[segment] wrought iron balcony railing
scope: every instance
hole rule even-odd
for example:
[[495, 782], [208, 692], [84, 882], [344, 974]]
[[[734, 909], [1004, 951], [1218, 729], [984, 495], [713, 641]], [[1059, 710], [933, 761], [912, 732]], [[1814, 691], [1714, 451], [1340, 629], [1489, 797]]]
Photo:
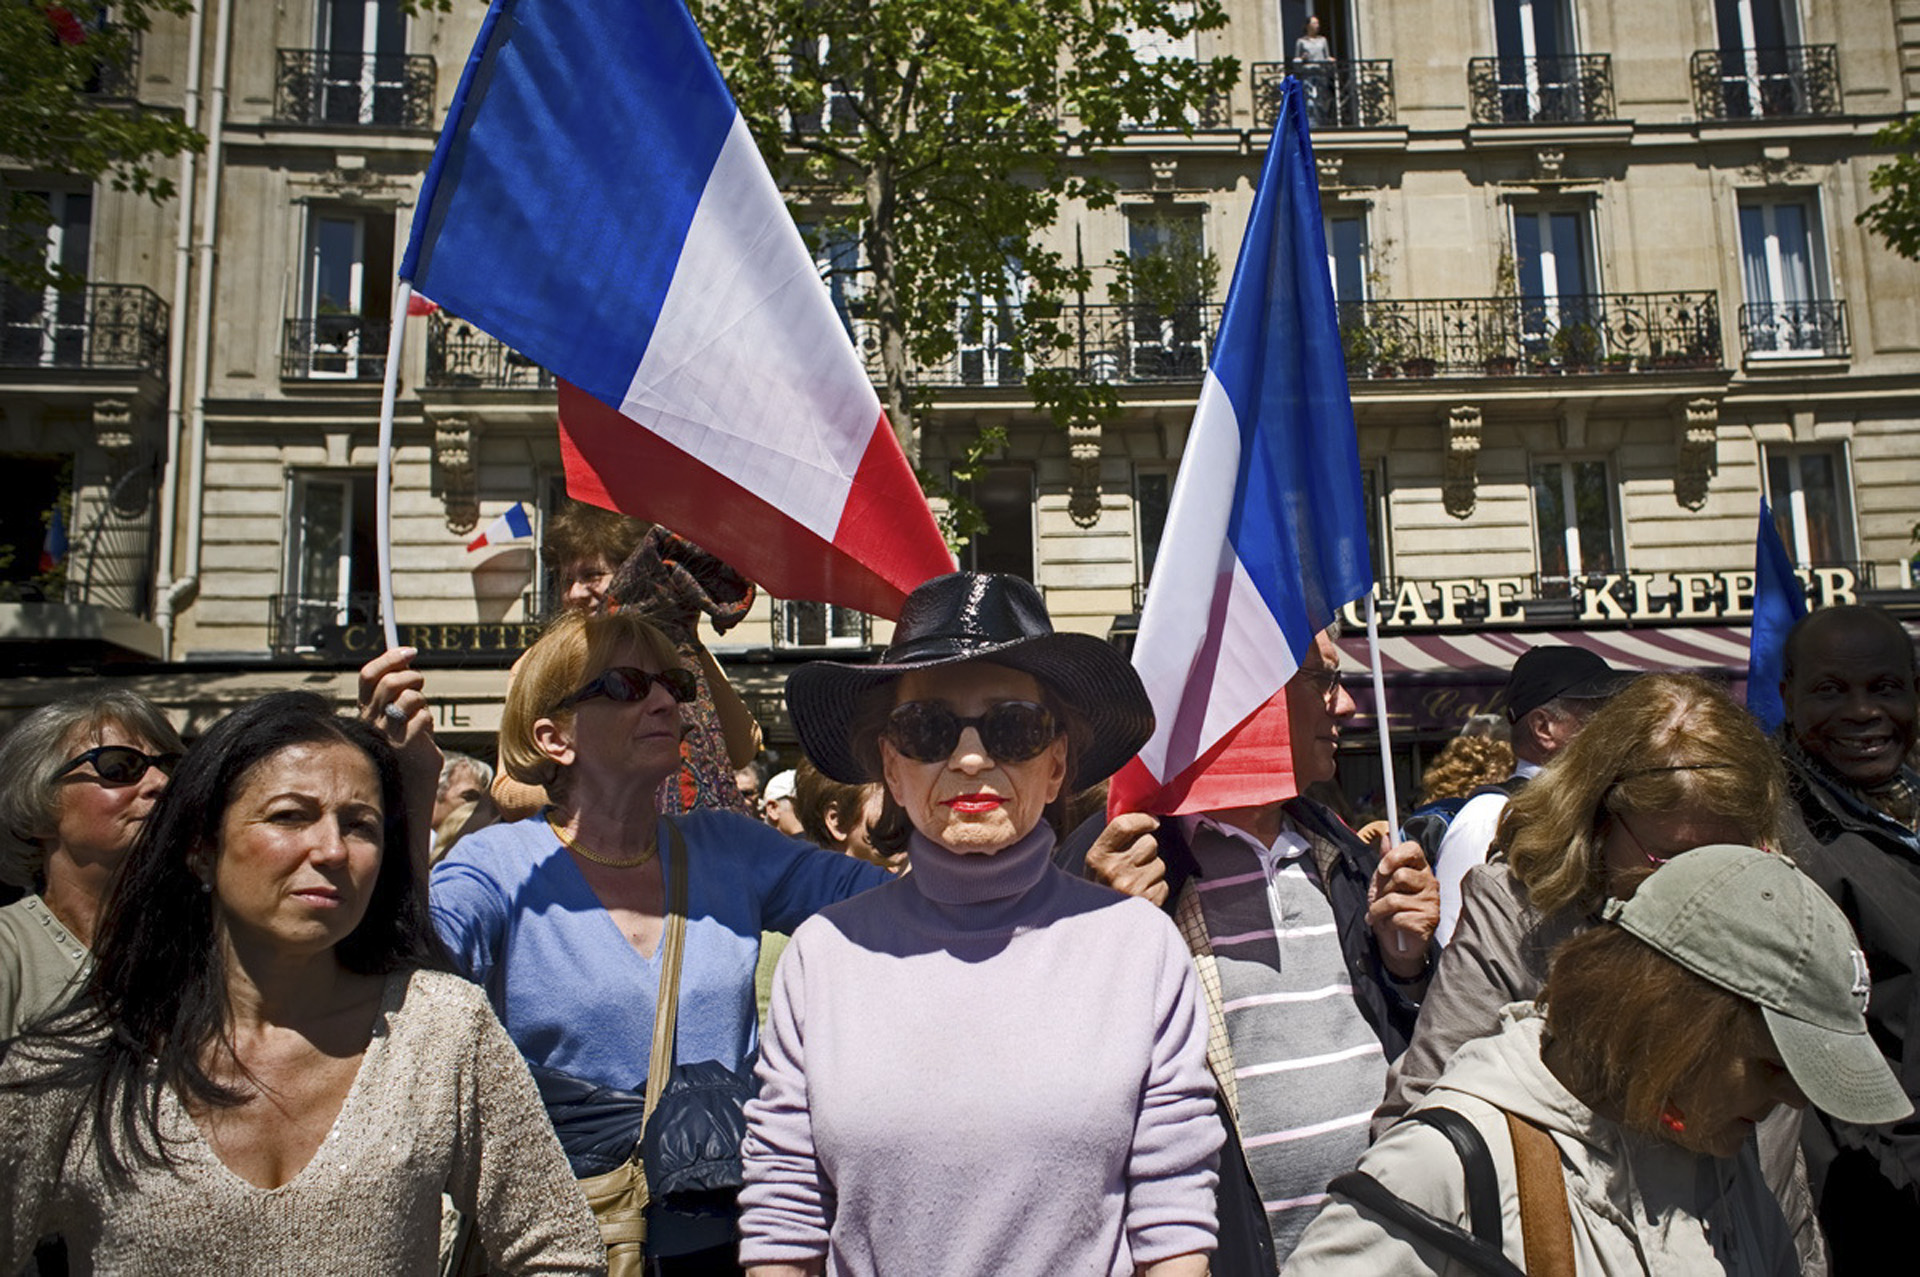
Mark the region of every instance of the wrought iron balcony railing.
[[384, 377], [391, 322], [348, 314], [286, 320], [282, 378], [288, 380], [379, 380]]
[[[1065, 347], [1023, 352], [1014, 346], [1014, 317], [1005, 312], [961, 319], [957, 349], [944, 363], [915, 370], [916, 381], [934, 387], [1022, 386], [1030, 369], [1070, 367], [1083, 380], [1117, 384], [1201, 381], [1224, 308], [1212, 303], [1192, 303], [1164, 312], [1149, 306], [1067, 305], [1057, 321], [1069, 337]], [[871, 320], [851, 319], [854, 336], [871, 376], [878, 382], [882, 375], [878, 327]]]
[[772, 604], [772, 644], [775, 649], [866, 646], [871, 635], [871, 619], [869, 615], [853, 608], [817, 602], [773, 599]]
[[332, 127], [419, 130], [432, 130], [435, 92], [435, 64], [431, 55], [383, 54], [297, 49], [279, 49], [275, 117], [282, 122]]
[[[1311, 129], [1361, 129], [1391, 126], [1397, 119], [1391, 59], [1295, 63], [1290, 70], [1301, 80]], [[1255, 63], [1250, 67], [1256, 129], [1270, 132], [1278, 116], [1281, 84], [1289, 69], [1285, 63]]]
[[1474, 58], [1469, 61], [1468, 80], [1474, 122], [1486, 124], [1602, 122], [1616, 118], [1609, 54], [1589, 54], [1538, 58]]
[[35, 293], [11, 288], [0, 291], [0, 368], [124, 369], [162, 373], [166, 367], [169, 309], [154, 291], [139, 285], [87, 284], [71, 290], [53, 289]]
[[1722, 367], [1722, 345], [1716, 293], [1693, 292], [1573, 295], [1550, 299], [1495, 297], [1347, 302], [1340, 305], [1341, 333], [1349, 380], [1455, 375], [1499, 376], [1630, 373]]
[[1840, 115], [1842, 110], [1836, 45], [1814, 45], [1745, 49], [1700, 50], [1693, 54], [1691, 68], [1697, 114], [1703, 120], [1736, 120]]
[[327, 648], [333, 634], [349, 625], [377, 625], [380, 620], [379, 596], [374, 593], [353, 593], [342, 596], [314, 596], [291, 594], [269, 595], [268, 646], [276, 655]]
[[556, 385], [553, 374], [530, 359], [459, 318], [438, 311], [429, 318], [425, 385], [429, 387], [552, 391]]
[[1835, 300], [1789, 303], [1747, 303], [1740, 306], [1738, 317], [1744, 354], [1750, 358], [1813, 357], [1845, 358], [1849, 353], [1844, 302]]

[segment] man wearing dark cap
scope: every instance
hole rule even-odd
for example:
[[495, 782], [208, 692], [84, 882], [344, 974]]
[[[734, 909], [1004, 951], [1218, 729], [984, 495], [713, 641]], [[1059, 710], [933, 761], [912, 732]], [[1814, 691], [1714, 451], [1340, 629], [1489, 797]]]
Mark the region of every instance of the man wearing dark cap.
[[[1838, 903], [1856, 932], [1872, 980], [1866, 1018], [1873, 1037], [1911, 1097], [1920, 1095], [1920, 835], [1920, 778], [1907, 763], [1916, 742], [1916, 649], [1904, 626], [1888, 612], [1871, 606], [1843, 606], [1813, 611], [1794, 626], [1786, 639], [1781, 688], [1785, 717], [1782, 745], [1796, 809], [1804, 828], [1789, 828], [1788, 849], [1796, 862]], [[1809, 1176], [1837, 1275], [1894, 1271], [1893, 1256], [1909, 1252], [1920, 1217], [1920, 1118], [1869, 1127], [1847, 1123], [1809, 1110], [1803, 1131]]]
[[1522, 654], [1514, 664], [1503, 695], [1512, 732], [1511, 742], [1517, 769], [1508, 780], [1474, 796], [1453, 819], [1441, 843], [1434, 874], [1439, 881], [1441, 916], [1436, 937], [1442, 945], [1449, 942], [1462, 908], [1462, 881], [1471, 867], [1485, 863], [1500, 815], [1511, 797], [1579, 732], [1588, 717], [1630, 677], [1612, 669], [1599, 655], [1583, 647], [1537, 646]]

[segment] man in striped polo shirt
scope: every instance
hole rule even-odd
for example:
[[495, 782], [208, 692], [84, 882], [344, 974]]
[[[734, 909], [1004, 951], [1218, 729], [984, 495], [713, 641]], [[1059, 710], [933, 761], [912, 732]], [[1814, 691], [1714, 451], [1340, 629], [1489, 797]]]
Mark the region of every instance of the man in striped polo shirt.
[[[1213, 1269], [1224, 1276], [1277, 1269], [1326, 1198], [1326, 1182], [1352, 1167], [1367, 1144], [1368, 1122], [1383, 1094], [1388, 1064], [1406, 1048], [1436, 950], [1432, 938], [1439, 916], [1437, 885], [1417, 843], [1369, 848], [1327, 808], [1305, 797], [1162, 820], [1157, 839], [1177, 922], [1189, 942], [1211, 1014], [1209, 1053], [1230, 1135], [1220, 1166], [1220, 1246]], [[1322, 633], [1286, 690], [1288, 729], [1297, 787], [1334, 779], [1338, 729], [1358, 708], [1342, 685], [1332, 633]], [[1137, 892], [1160, 876], [1158, 864], [1143, 879], [1138, 860], [1113, 853], [1121, 840], [1117, 825], [1087, 861], [1088, 873]]]

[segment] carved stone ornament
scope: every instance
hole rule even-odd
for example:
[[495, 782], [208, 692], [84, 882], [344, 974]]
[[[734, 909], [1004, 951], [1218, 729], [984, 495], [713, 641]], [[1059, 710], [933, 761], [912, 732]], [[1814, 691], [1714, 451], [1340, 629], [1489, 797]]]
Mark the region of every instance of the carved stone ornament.
[[1342, 185], [1344, 157], [1333, 155], [1316, 155], [1316, 165], [1318, 181], [1322, 188], [1338, 187]]
[[1551, 147], [1540, 147], [1535, 153], [1536, 177], [1543, 182], [1558, 182], [1564, 179], [1565, 153], [1563, 149]]
[[1171, 191], [1175, 189], [1177, 169], [1177, 160], [1173, 159], [1149, 160], [1152, 177], [1152, 189], [1156, 191]]
[[1466, 519], [1473, 513], [1477, 503], [1477, 461], [1482, 442], [1483, 417], [1479, 406], [1457, 405], [1449, 411], [1448, 431], [1443, 484], [1443, 500], [1446, 511], [1456, 519]]
[[125, 463], [132, 452], [135, 443], [132, 407], [127, 401], [118, 399], [104, 399], [93, 404], [92, 417], [96, 443], [116, 465]]
[[479, 511], [476, 482], [476, 431], [472, 418], [464, 415], [452, 415], [435, 422], [435, 460], [442, 473], [442, 497], [447, 528], [454, 534], [465, 535], [477, 525]]
[[1101, 508], [1100, 467], [1102, 448], [1102, 425], [1097, 422], [1069, 424], [1068, 431], [1069, 461], [1069, 515], [1077, 527], [1091, 527], [1099, 520]]
[[1715, 454], [1720, 401], [1717, 397], [1701, 397], [1688, 401], [1685, 407], [1685, 425], [1677, 450], [1674, 485], [1676, 501], [1687, 510], [1699, 510], [1706, 503]]

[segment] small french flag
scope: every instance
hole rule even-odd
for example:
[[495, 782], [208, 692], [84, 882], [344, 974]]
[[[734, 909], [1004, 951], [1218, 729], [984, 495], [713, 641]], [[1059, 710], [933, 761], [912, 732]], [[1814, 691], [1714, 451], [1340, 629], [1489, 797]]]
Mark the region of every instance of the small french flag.
[[489, 524], [467, 547], [469, 552], [475, 551], [487, 546], [532, 536], [532, 526], [530, 514], [524, 502], [517, 502]]

